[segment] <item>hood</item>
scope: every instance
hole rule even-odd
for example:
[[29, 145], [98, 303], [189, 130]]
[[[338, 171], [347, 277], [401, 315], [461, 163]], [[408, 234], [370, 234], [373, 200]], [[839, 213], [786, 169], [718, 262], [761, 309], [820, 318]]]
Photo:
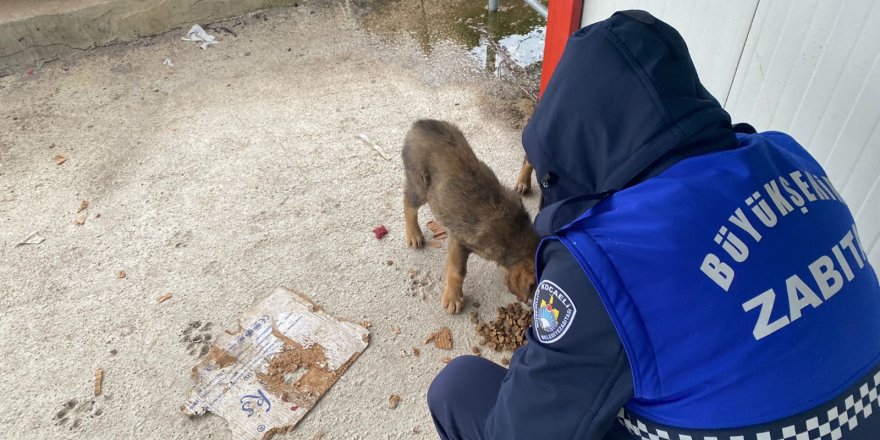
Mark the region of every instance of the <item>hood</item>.
[[[729, 115], [700, 82], [684, 40], [675, 29], [644, 11], [624, 11], [616, 13], [608, 19], [583, 28], [570, 38], [554, 73], [530, 121], [523, 131], [523, 144], [528, 158], [535, 169], [542, 193], [542, 207], [569, 199], [616, 191], [657, 174], [683, 158], [736, 147], [737, 143]], [[581, 205], [564, 220], [571, 220], [592, 204]]]

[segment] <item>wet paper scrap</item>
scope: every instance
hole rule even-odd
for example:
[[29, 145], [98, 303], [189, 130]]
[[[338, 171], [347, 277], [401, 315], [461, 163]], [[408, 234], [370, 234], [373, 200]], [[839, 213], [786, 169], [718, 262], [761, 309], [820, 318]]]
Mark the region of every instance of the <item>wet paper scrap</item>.
[[369, 343], [369, 331], [360, 325], [330, 316], [304, 295], [280, 287], [264, 300], [243, 314], [235, 331], [221, 332], [208, 352], [191, 371], [195, 384], [181, 410], [185, 415], [196, 416], [211, 412], [226, 419], [234, 437], [241, 439], [270, 439], [273, 435], [290, 431], [357, 359]]

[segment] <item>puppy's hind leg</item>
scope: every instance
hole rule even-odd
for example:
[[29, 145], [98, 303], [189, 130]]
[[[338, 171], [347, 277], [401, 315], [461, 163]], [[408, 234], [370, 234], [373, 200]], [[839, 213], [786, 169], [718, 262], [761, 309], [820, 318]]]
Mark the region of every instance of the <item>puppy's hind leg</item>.
[[467, 271], [467, 262], [471, 251], [453, 236], [450, 236], [449, 240], [445, 271], [445, 284], [443, 292], [441, 296], [441, 305], [449, 314], [457, 314], [462, 310], [464, 305], [462, 288], [464, 279]]
[[524, 157], [522, 166], [517, 179], [514, 189], [517, 192], [523, 195], [528, 194], [531, 190], [531, 177], [533, 169], [532, 165], [531, 165], [526, 156]]
[[423, 247], [425, 240], [418, 222], [418, 208], [426, 202], [424, 192], [409, 174], [406, 179], [403, 202], [405, 225], [406, 242], [408, 246], [416, 248]]

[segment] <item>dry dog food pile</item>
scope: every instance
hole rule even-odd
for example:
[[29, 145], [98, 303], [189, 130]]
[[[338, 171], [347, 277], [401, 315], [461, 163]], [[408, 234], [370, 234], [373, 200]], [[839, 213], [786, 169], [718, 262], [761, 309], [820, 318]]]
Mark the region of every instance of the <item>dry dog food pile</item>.
[[512, 351], [526, 343], [524, 331], [532, 324], [532, 310], [518, 302], [514, 302], [504, 307], [497, 308], [497, 319], [487, 323], [478, 320], [476, 309], [472, 313], [472, 322], [475, 322], [477, 331], [480, 336], [479, 344], [496, 351], [508, 350]]

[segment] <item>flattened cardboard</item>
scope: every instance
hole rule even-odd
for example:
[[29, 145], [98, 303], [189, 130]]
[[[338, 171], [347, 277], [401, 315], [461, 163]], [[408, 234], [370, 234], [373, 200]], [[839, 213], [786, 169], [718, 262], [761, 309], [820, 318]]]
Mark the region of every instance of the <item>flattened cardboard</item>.
[[195, 384], [181, 410], [186, 415], [197, 416], [212, 412], [226, 419], [234, 436], [241, 439], [270, 439], [274, 434], [290, 431], [297, 424], [360, 355], [369, 344], [369, 331], [360, 325], [335, 318], [324, 312], [307, 297], [280, 287], [263, 301], [244, 313], [236, 330], [220, 334], [209, 351], [191, 371]]

